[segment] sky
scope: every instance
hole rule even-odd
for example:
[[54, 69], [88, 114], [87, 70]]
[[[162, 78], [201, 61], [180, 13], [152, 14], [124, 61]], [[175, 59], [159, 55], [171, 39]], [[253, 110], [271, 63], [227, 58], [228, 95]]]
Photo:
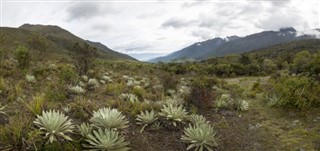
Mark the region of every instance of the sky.
[[293, 27], [298, 30], [308, 30], [316, 28], [320, 28], [320, 2], [316, 0], [210, 0], [125, 0], [114, 1], [106, 0], [95, 0], [91, 1], [79, 0], [52, 0], [48, 1], [44, 0], [0, 0], [1, 18], [0, 26], [11, 27], [18, 27], [25, 23], [34, 24], [53, 25], [57, 25], [84, 39], [100, 42], [112, 49], [116, 51], [128, 54], [140, 60], [147, 60], [156, 57], [165, 55], [181, 49], [199, 41], [203, 41], [217, 37], [225, 37], [234, 35], [243, 36], [267, 30], [277, 30], [283, 27]]

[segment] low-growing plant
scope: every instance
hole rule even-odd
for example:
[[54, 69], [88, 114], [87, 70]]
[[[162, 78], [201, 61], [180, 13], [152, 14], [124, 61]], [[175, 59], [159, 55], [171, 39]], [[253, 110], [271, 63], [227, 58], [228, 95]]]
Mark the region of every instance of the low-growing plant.
[[81, 86], [77, 85], [78, 86], [73, 86], [69, 87], [69, 91], [70, 90], [72, 94], [81, 94], [85, 93], [85, 91]]
[[92, 134], [93, 127], [89, 124], [87, 123], [82, 123], [81, 125], [77, 125], [77, 130], [78, 128], [79, 133], [82, 137], [87, 138], [88, 135], [91, 134]]
[[128, 127], [128, 122], [125, 117], [121, 112], [116, 109], [106, 108], [102, 108], [97, 111], [94, 111], [93, 116], [90, 120], [94, 125], [94, 126], [98, 127], [114, 129], [123, 129], [127, 127]]
[[191, 114], [190, 116], [189, 114], [188, 120], [193, 124], [198, 124], [196, 123], [202, 124], [200, 123], [204, 124], [202, 123], [207, 123], [207, 121], [205, 117], [201, 115], [195, 114]]
[[93, 90], [97, 87], [99, 86], [99, 82], [95, 79], [89, 79], [87, 85], [89, 90]]
[[217, 142], [216, 133], [211, 125], [207, 123], [203, 124], [204, 123], [197, 123], [193, 125], [190, 124], [189, 127], [185, 128], [184, 130], [184, 134], [181, 138], [182, 141], [188, 144], [190, 144], [187, 148], [187, 150], [194, 148], [194, 151], [204, 151], [205, 149], [209, 151], [213, 151], [213, 148], [218, 146]]
[[57, 141], [59, 138], [71, 141], [73, 140], [67, 135], [66, 134], [68, 133], [72, 133], [74, 128], [74, 125], [72, 124], [72, 120], [68, 119], [68, 117], [58, 111], [52, 110], [48, 110], [50, 111], [43, 111], [41, 116], [37, 114], [37, 118], [34, 122], [34, 124], [40, 128], [40, 130], [44, 130], [45, 132], [45, 138], [48, 138], [48, 142], [51, 143], [53, 143], [53, 141]]
[[27, 139], [27, 133], [29, 129], [30, 131], [31, 120], [30, 122], [30, 117], [23, 115], [13, 115], [15, 116], [10, 116], [8, 119], [8, 123], [7, 123], [4, 125], [0, 125], [0, 144], [5, 145], [7, 150], [21, 150], [27, 147], [23, 140], [26, 139]]
[[127, 151], [131, 149], [128, 147], [129, 143], [125, 141], [124, 137], [119, 134], [120, 133], [112, 129], [109, 129], [105, 128], [104, 130], [100, 128], [96, 131], [97, 130], [93, 130], [92, 134], [87, 135], [87, 139], [84, 140], [88, 143], [87, 144], [83, 144], [84, 147], [89, 149], [91, 150], [95, 150], [114, 151]]
[[145, 112], [141, 111], [143, 112], [140, 112], [139, 116], [138, 114], [136, 120], [138, 125], [142, 125], [142, 127], [140, 131], [141, 134], [144, 131], [145, 127], [155, 122], [158, 118], [157, 119], [157, 114], [153, 111], [155, 110], [148, 111], [146, 110]]
[[249, 105], [248, 101], [244, 100], [238, 100], [236, 108], [241, 111], [248, 111], [249, 109]]
[[125, 90], [126, 86], [124, 83], [111, 83], [106, 85], [106, 90], [105, 90], [107, 94], [115, 95], [119, 95]]
[[5, 109], [6, 107], [6, 105], [2, 105], [0, 102], [0, 114], [2, 114], [6, 115]]
[[186, 110], [183, 106], [184, 105], [174, 106], [171, 104], [167, 104], [169, 105], [164, 105], [159, 114], [161, 116], [165, 118], [169, 121], [169, 123], [176, 127], [177, 125], [177, 123], [181, 123], [187, 118], [187, 114], [188, 114]]
[[32, 83], [32, 82], [36, 82], [35, 76], [31, 75], [26, 75], [25, 79], [27, 80], [25, 81]]
[[29, 111], [35, 115], [37, 115], [41, 114], [42, 110], [44, 109], [45, 103], [46, 103], [45, 98], [43, 94], [39, 95], [37, 95], [33, 97], [33, 98], [29, 103], [25, 103], [25, 105]]

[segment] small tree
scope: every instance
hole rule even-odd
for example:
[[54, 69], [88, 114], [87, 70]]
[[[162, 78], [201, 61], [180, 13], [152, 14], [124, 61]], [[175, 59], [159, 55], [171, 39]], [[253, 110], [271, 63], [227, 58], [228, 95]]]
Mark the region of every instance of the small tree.
[[97, 52], [95, 47], [91, 47], [89, 44], [85, 43], [85, 42], [81, 44], [77, 42], [78, 43], [75, 43], [72, 49], [70, 54], [71, 56], [74, 60], [74, 64], [77, 69], [79, 73], [79, 75], [85, 75], [89, 69], [93, 65], [94, 57], [97, 56]]
[[36, 54], [37, 58], [42, 58], [44, 54], [45, 50], [46, 52], [48, 48], [48, 44], [45, 38], [46, 37], [44, 37], [39, 34], [35, 32], [31, 32], [28, 36], [28, 41], [27, 41], [29, 49], [33, 49], [36, 50], [37, 53]]
[[18, 64], [19, 68], [23, 68], [22, 69], [29, 67], [29, 66], [31, 59], [30, 53], [28, 49], [29, 48], [27, 48], [23, 46], [18, 46], [16, 49], [15, 54], [14, 54], [16, 59], [18, 60]]

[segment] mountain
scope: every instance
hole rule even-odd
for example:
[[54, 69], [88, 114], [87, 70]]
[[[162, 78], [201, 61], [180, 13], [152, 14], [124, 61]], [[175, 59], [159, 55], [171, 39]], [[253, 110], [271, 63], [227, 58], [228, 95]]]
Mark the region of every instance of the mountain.
[[28, 35], [32, 32], [36, 32], [43, 36], [48, 45], [48, 52], [57, 53], [68, 53], [73, 46], [76, 42], [87, 42], [91, 46], [97, 48], [98, 53], [100, 58], [109, 59], [116, 59], [133, 60], [137, 60], [127, 55], [117, 52], [98, 42], [94, 42], [87, 40], [85, 40], [58, 26], [50, 25], [36, 25], [24, 24], [18, 28], [0, 27], [1, 32], [4, 36], [5, 44], [1, 44], [2, 48], [14, 50], [18, 45], [27, 45]]
[[179, 51], [175, 52], [163, 57], [160, 57], [150, 60], [152, 62], [160, 62], [158, 61], [167, 62], [182, 59], [187, 59], [202, 60], [214, 57], [219, 57], [231, 54], [240, 54], [242, 53], [269, 47], [275, 45], [293, 41], [308, 39], [316, 39], [317, 37], [315, 34], [319, 35], [320, 34], [319, 30], [315, 29], [311, 31], [306, 32], [302, 32], [298, 31], [291, 27], [287, 28], [282, 28], [278, 31], [266, 31], [242, 37], [233, 36], [225, 38], [216, 38], [202, 42], [198, 42]]

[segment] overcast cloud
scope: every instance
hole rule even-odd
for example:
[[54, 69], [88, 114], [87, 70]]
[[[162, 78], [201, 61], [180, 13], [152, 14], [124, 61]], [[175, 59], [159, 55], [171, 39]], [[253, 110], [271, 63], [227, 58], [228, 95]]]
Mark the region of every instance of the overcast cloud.
[[284, 0], [248, 0], [210, 1], [206, 0], [192, 1], [166, 1], [162, 0], [150, 2], [151, 1], [120, 1], [116, 2], [106, 1], [90, 2], [86, 1], [55, 1], [39, 2], [23, 0], [18, 1], [12, 0], [2, 0], [1, 13], [1, 26], [18, 27], [24, 23], [49, 25], [47, 24], [57, 25], [67, 30], [84, 39], [100, 42], [117, 51], [133, 55], [133, 56], [143, 60], [173, 52], [196, 42], [214, 38], [218, 36], [223, 37], [234, 35], [242, 36], [266, 30], [277, 30], [282, 27], [293, 27], [299, 30], [307, 30], [315, 28], [320, 28], [320, 2], [316, 1]]

